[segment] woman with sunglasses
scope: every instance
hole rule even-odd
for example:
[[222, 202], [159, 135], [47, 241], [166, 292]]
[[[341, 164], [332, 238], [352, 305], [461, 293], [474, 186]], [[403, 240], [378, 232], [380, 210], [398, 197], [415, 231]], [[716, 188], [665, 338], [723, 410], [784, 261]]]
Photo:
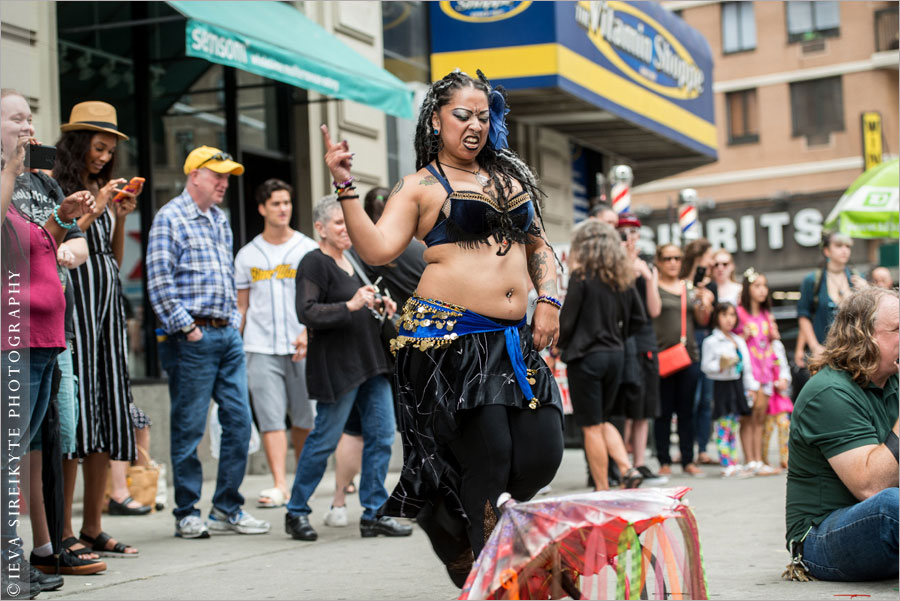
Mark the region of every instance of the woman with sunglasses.
[[742, 288], [740, 284], [736, 282], [734, 276], [735, 266], [732, 254], [722, 248], [713, 254], [712, 273], [712, 279], [716, 287], [718, 303], [727, 302], [734, 306], [738, 305]]
[[[679, 446], [681, 451], [681, 462], [684, 473], [697, 477], [704, 473], [694, 464], [694, 397], [699, 375], [699, 353], [694, 334], [694, 320], [687, 310], [692, 304], [686, 281], [679, 277], [683, 258], [682, 250], [674, 244], [665, 244], [658, 247], [656, 254], [656, 263], [659, 271], [658, 284], [661, 301], [661, 312], [652, 320], [660, 353], [682, 342], [682, 322], [685, 328], [683, 341], [692, 363], [681, 370], [660, 379], [660, 414], [654, 422], [654, 434], [661, 475], [671, 475], [670, 437], [672, 416], [677, 413]], [[684, 305], [686, 313], [683, 320], [681, 313]], [[683, 305], [682, 296], [686, 299]]]

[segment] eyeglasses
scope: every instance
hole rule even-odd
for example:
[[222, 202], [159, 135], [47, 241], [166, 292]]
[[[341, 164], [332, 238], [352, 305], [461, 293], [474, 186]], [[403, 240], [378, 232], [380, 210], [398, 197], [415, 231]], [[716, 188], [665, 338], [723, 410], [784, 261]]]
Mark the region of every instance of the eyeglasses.
[[218, 152], [204, 160], [204, 161], [197, 165], [196, 169], [198, 169], [207, 163], [211, 161], [220, 161], [218, 162], [226, 161], [230, 161], [234, 159], [230, 154], [222, 152]]
[[721, 267], [727, 267], [731, 265], [731, 263], [729, 262], [717, 262], [712, 265], [716, 268]]
[[682, 260], [682, 256], [664, 256], [659, 259], [663, 262], [680, 261]]

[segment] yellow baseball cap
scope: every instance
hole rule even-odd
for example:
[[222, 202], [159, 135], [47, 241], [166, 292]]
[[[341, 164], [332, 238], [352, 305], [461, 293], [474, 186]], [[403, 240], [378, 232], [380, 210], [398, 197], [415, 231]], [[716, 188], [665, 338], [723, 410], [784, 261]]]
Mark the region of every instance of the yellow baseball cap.
[[184, 164], [184, 173], [189, 174], [196, 169], [207, 168], [217, 173], [227, 173], [235, 175], [240, 175], [244, 173], [244, 168], [241, 164], [234, 161], [231, 155], [213, 147], [205, 146], [201, 146], [191, 151], [187, 157]]

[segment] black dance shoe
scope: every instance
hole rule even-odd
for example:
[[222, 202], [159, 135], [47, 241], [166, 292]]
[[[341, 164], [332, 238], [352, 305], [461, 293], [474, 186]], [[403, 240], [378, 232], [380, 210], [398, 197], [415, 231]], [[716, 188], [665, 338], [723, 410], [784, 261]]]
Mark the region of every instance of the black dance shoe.
[[412, 535], [412, 527], [409, 525], [401, 524], [392, 518], [387, 516], [383, 516], [377, 519], [373, 520], [360, 519], [360, 532], [362, 537], [374, 537], [380, 535], [392, 537], [403, 537]]

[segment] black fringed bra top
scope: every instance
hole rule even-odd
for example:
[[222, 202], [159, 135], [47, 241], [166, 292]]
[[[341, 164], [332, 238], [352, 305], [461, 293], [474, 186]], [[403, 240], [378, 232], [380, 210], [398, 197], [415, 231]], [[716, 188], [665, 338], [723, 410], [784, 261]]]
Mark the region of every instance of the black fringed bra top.
[[426, 168], [441, 184], [448, 194], [434, 226], [422, 241], [429, 247], [440, 244], [455, 243], [467, 248], [474, 248], [482, 244], [489, 244], [489, 240], [492, 236], [500, 245], [497, 255], [504, 255], [511, 247], [511, 242], [526, 243], [528, 234], [539, 235], [539, 231], [533, 226], [535, 211], [530, 194], [524, 190], [510, 198], [504, 207], [495, 200], [484, 193], [472, 191], [454, 191], [450, 185], [439, 164], [437, 169], [429, 163]]

